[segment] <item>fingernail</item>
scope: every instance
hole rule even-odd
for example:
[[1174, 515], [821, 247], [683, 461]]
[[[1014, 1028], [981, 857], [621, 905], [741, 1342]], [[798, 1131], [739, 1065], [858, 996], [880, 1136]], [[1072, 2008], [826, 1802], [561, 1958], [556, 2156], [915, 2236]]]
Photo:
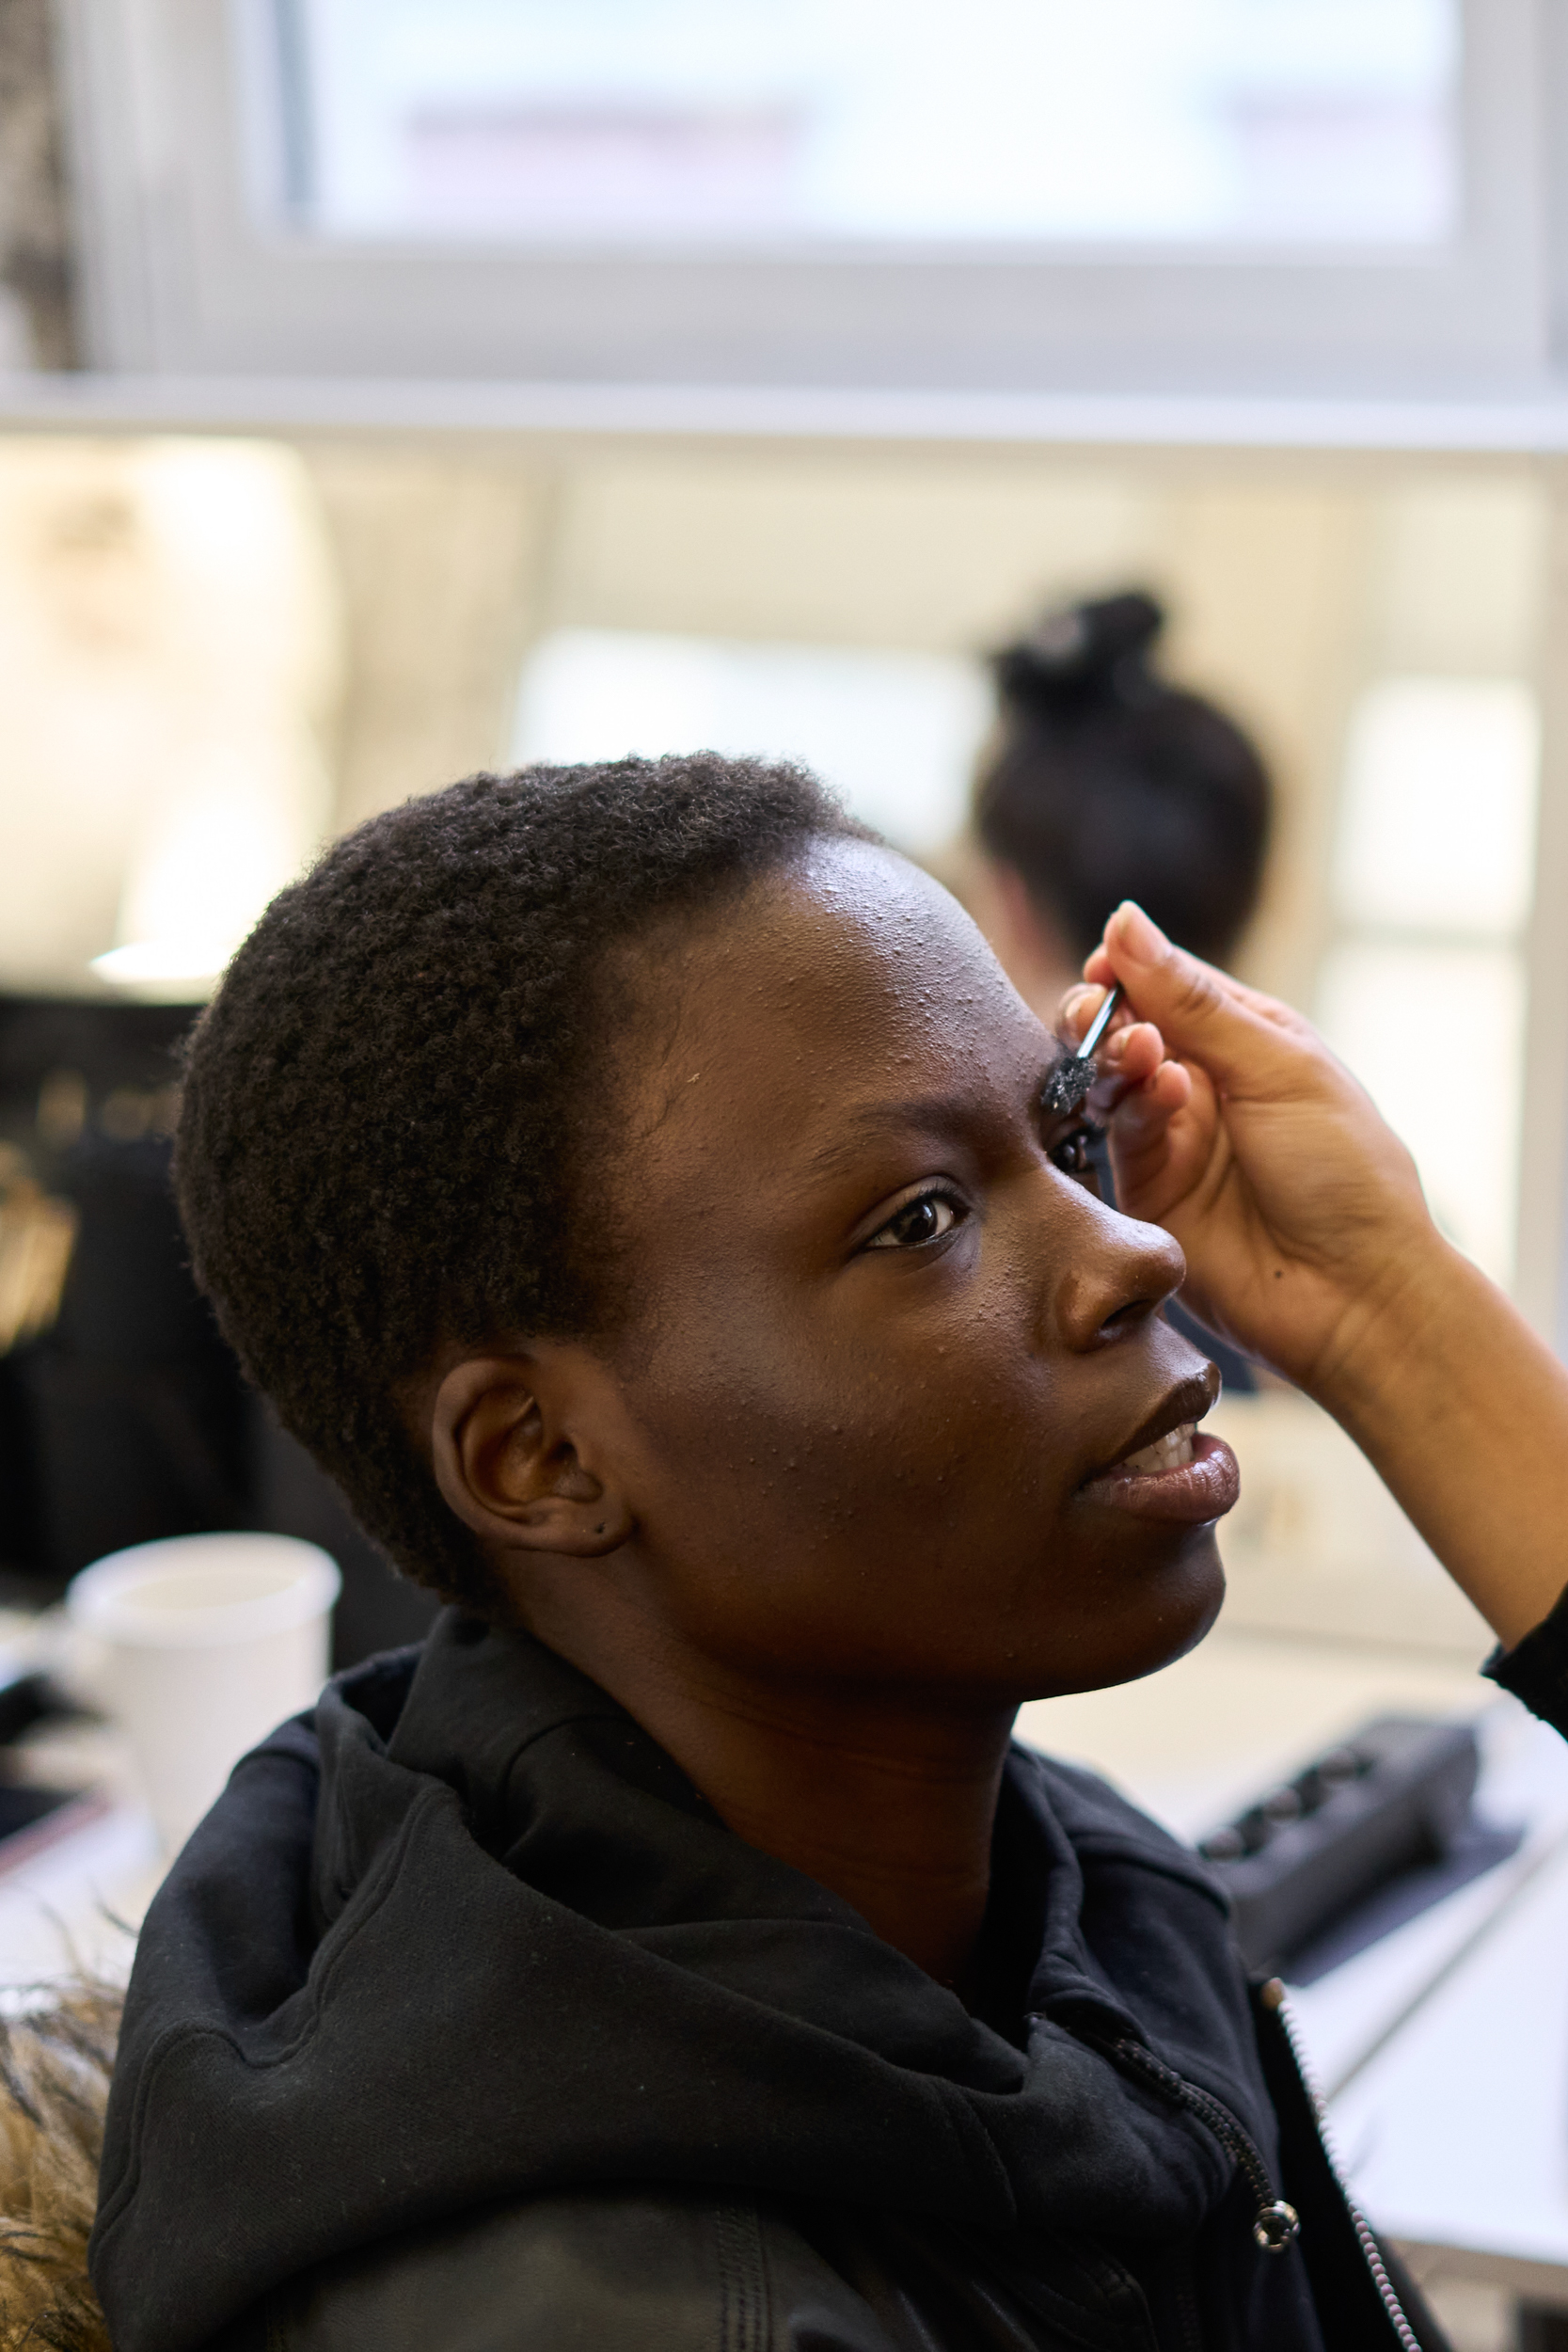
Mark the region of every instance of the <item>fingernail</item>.
[[1136, 902], [1130, 899], [1122, 902], [1113, 917], [1113, 925], [1119, 944], [1132, 956], [1141, 961], [1152, 961], [1167, 945], [1163, 933]]

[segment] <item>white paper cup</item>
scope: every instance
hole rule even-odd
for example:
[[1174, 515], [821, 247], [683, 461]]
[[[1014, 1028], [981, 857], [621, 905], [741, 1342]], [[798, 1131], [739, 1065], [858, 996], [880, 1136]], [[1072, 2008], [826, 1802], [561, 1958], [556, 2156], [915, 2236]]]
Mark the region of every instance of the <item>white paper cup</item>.
[[159, 1835], [169, 1853], [177, 1850], [219, 1793], [235, 1760], [285, 1719], [313, 1704], [327, 1672], [329, 1618], [341, 1581], [335, 1562], [315, 1545], [276, 1534], [233, 1533], [171, 1538], [140, 1545], [103, 1558], [72, 1580], [66, 1598], [70, 1617], [87, 1653], [77, 1661], [85, 1680], [126, 1734]]

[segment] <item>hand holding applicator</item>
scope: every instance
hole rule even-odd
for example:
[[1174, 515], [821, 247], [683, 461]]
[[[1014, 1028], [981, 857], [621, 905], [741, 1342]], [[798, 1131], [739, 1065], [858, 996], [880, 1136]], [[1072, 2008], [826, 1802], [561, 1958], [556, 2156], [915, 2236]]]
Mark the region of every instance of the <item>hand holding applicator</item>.
[[1061, 1060], [1052, 1072], [1043, 1089], [1042, 1101], [1047, 1111], [1064, 1116], [1082, 1108], [1096, 1076], [1093, 1056], [1124, 993], [1119, 981], [1111, 986], [1076, 1051]]

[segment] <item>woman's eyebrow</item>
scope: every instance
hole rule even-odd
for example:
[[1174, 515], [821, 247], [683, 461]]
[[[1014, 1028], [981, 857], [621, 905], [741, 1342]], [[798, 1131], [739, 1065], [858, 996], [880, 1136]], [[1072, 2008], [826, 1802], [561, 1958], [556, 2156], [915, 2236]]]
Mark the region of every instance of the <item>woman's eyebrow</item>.
[[[995, 1117], [994, 1099], [990, 1095], [954, 1091], [945, 1093], [888, 1099], [863, 1104], [847, 1114], [832, 1139], [814, 1149], [805, 1158], [804, 1170], [809, 1175], [829, 1178], [851, 1171], [866, 1142], [886, 1137], [891, 1133], [929, 1136], [949, 1135], [974, 1124], [977, 1118]], [[1058, 1048], [1032, 1079], [1024, 1099], [1032, 1112], [1053, 1070], [1067, 1057], [1068, 1048]]]
[[810, 1173], [829, 1176], [847, 1172], [854, 1165], [866, 1141], [885, 1136], [889, 1132], [933, 1134], [953, 1129], [974, 1110], [974, 1097], [946, 1094], [891, 1099], [861, 1105], [846, 1117], [832, 1139], [811, 1152], [804, 1165]]

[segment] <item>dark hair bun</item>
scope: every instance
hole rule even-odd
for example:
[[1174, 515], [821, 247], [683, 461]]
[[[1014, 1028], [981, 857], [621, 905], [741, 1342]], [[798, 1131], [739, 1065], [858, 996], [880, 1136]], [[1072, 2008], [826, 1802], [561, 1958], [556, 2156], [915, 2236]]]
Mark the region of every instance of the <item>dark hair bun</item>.
[[992, 856], [1017, 872], [1075, 961], [1090, 951], [1111, 910], [1124, 898], [1135, 898], [1172, 938], [1211, 961], [1226, 961], [1250, 915], [1259, 889], [1270, 821], [1271, 785], [1258, 750], [1237, 723], [1212, 703], [1161, 676], [1150, 659], [1165, 615], [1152, 595], [1134, 589], [1054, 611], [995, 660], [1003, 722], [977, 780], [976, 818], [980, 838]]
[[1027, 709], [1057, 711], [1098, 700], [1135, 707], [1161, 690], [1150, 665], [1150, 652], [1165, 622], [1164, 607], [1145, 591], [1132, 590], [1102, 599], [1083, 601], [1047, 613], [1031, 632], [995, 657], [994, 668], [1005, 700]]

